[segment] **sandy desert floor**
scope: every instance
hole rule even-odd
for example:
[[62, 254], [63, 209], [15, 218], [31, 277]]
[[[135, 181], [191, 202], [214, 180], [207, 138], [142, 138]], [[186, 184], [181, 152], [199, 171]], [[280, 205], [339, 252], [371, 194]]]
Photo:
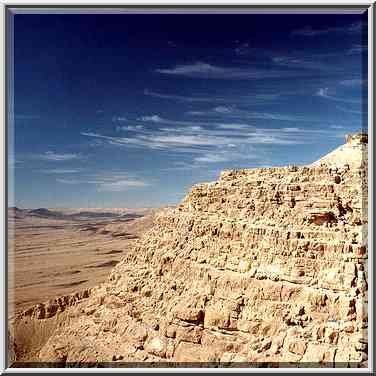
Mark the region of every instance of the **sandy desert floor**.
[[[124, 254], [134, 241], [152, 224], [153, 210], [141, 209], [124, 212], [129, 213], [127, 217], [58, 219], [52, 218], [44, 218], [27, 215], [9, 216], [8, 245], [8, 303], [10, 319], [14, 314], [26, 309], [31, 306], [57, 296], [66, 295], [95, 286], [106, 280], [110, 271], [121, 259]], [[70, 214], [79, 210], [65, 210]]]

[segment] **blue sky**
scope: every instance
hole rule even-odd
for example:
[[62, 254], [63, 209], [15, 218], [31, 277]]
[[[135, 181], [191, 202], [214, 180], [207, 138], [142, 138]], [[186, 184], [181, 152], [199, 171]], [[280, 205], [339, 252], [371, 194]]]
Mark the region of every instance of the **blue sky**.
[[366, 15], [192, 15], [26, 15], [16, 14], [14, 22], [14, 112], [10, 113], [14, 130], [14, 141], [9, 158], [11, 176], [14, 168], [14, 192], [9, 203], [22, 207], [155, 207], [179, 202], [194, 183], [216, 180], [221, 169], [246, 168], [310, 163], [343, 143], [345, 134], [355, 132], [366, 126], [367, 54]]

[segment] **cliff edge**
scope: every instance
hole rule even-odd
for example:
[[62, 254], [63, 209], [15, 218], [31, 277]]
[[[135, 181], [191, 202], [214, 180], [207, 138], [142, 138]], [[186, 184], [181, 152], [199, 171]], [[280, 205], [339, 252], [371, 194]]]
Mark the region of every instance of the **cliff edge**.
[[[195, 185], [177, 208], [160, 212], [156, 223], [113, 270], [106, 283], [91, 290], [84, 299], [77, 300], [63, 312], [64, 316], [38, 352], [36, 361], [47, 362], [90, 364], [109, 362], [125, 365], [129, 362], [152, 362], [156, 364], [237, 366], [289, 366], [366, 367], [368, 347], [367, 286], [367, 143], [360, 135], [311, 165], [302, 167], [262, 168], [224, 171], [217, 182]], [[19, 320], [47, 321], [60, 314], [58, 303], [50, 302], [37, 311], [32, 309]]]

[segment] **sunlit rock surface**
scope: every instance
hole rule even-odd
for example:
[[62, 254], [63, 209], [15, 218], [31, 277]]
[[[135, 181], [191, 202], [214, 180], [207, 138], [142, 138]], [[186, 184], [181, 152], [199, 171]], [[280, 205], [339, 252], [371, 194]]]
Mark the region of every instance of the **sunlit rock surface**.
[[[367, 166], [368, 160], [366, 135], [349, 136], [346, 144], [309, 166], [299, 167], [245, 169], [222, 172], [218, 181], [194, 186], [178, 207], [160, 212], [155, 224], [136, 244], [123, 261], [114, 268], [106, 283], [77, 298], [64, 312], [65, 316], [39, 351], [37, 361], [70, 362], [153, 362], [174, 362], [181, 366], [203, 362], [208, 365], [231, 366], [271, 365], [283, 367], [295, 365], [308, 366], [367, 367], [367, 289]], [[23, 319], [48, 321], [59, 310], [55, 301], [52, 307], [45, 306], [43, 316], [37, 308]]]

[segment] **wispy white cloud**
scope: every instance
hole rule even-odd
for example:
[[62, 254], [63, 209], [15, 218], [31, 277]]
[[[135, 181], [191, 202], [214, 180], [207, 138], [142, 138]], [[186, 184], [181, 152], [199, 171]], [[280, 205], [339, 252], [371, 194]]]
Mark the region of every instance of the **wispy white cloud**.
[[205, 115], [205, 111], [187, 111], [186, 114], [189, 115], [196, 116]]
[[202, 155], [194, 158], [193, 162], [193, 166], [199, 166], [203, 164], [209, 164], [229, 162], [235, 161], [252, 160], [256, 161], [260, 159], [260, 154], [256, 152], [253, 147], [248, 147], [246, 152], [237, 151], [234, 147], [232, 150], [228, 149], [224, 150], [218, 150], [213, 152], [209, 152]]
[[35, 158], [38, 159], [50, 161], [66, 161], [80, 159], [82, 158], [82, 155], [75, 153], [56, 153], [52, 151], [48, 151], [46, 152], [38, 155], [34, 155]]
[[[258, 165], [262, 166], [271, 162], [265, 162], [265, 147], [274, 145], [289, 146], [317, 143], [324, 136], [328, 138], [344, 137], [339, 128], [302, 128], [294, 127], [272, 128], [257, 128], [247, 124], [230, 123], [216, 123], [210, 127], [196, 126], [193, 131], [193, 126], [179, 125], [159, 128], [151, 127], [142, 132], [133, 134], [127, 137], [116, 137], [93, 133], [82, 133], [87, 137], [100, 139], [112, 145], [122, 147], [134, 147], [169, 153], [170, 156], [179, 155], [179, 161], [175, 162], [174, 166], [168, 166], [162, 170], [172, 170], [181, 171], [205, 168], [205, 172], [211, 166], [224, 166], [248, 163], [247, 161], [251, 161], [252, 165]], [[140, 181], [139, 186], [143, 186], [144, 180], [131, 177], [120, 178], [105, 182], [101, 179], [90, 177], [92, 183], [101, 184], [101, 188], [114, 191], [128, 188], [139, 183], [134, 182], [127, 184], [122, 181]], [[166, 120], [157, 115], [150, 115], [150, 119], [158, 121]]]
[[332, 129], [341, 130], [341, 129], [345, 129], [346, 128], [340, 125], [330, 125], [329, 127]]
[[205, 75], [219, 75], [223, 74], [223, 68], [214, 66], [210, 64], [202, 62], [197, 62], [193, 64], [182, 65], [178, 65], [172, 68], [156, 69], [156, 71], [163, 74], [178, 75], [196, 75], [196, 74], [200, 75], [204, 74]]
[[145, 128], [141, 125], [131, 125], [127, 126], [118, 126], [115, 128], [117, 132], [118, 131], [131, 131], [135, 132], [136, 131], [140, 131], [144, 129]]
[[82, 169], [44, 169], [46, 170], [41, 170], [42, 173], [51, 174], [73, 174], [77, 173], [82, 172]]
[[181, 133], [177, 134], [176, 128], [174, 134], [167, 134], [167, 132], [163, 134], [157, 135], [154, 136], [154, 142], [161, 145], [169, 146], [178, 146], [176, 147], [183, 146], [212, 146], [215, 141], [217, 141], [223, 144], [223, 140], [216, 136], [197, 135], [193, 135]]
[[318, 58], [309, 60], [305, 58], [299, 58], [292, 56], [273, 56], [272, 59], [273, 63], [277, 65], [277, 66], [288, 67], [297, 69], [320, 70], [324, 71], [333, 70], [334, 66], [330, 65]]
[[150, 122], [158, 124], [168, 125], [177, 126], [175, 125], [188, 127], [192, 131], [196, 131], [200, 130], [202, 125], [209, 125], [211, 124], [207, 122], [191, 121], [171, 120], [163, 118], [157, 115], [152, 115], [148, 116], [143, 116], [138, 120], [145, 122]]
[[304, 132], [304, 130], [296, 127], [288, 127], [280, 129], [284, 132]]
[[[247, 124], [231, 123], [220, 123], [216, 122], [190, 121], [172, 120], [163, 118], [157, 115], [151, 115], [147, 116], [144, 116], [139, 119], [140, 121], [149, 122], [166, 125], [177, 126], [184, 126], [187, 131], [194, 132], [201, 131], [203, 126], [213, 126], [217, 127], [221, 129], [247, 129], [249, 130], [254, 127]], [[172, 129], [161, 128], [161, 130], [172, 131]]]
[[[302, 117], [291, 115], [287, 115], [275, 113], [259, 112], [248, 112], [247, 114], [243, 114], [248, 118], [260, 119], [269, 120], [273, 120], [292, 121], [304, 121], [304, 118]], [[308, 119], [305, 121], [313, 121]]]
[[160, 116], [156, 115], [149, 115], [147, 116], [143, 116], [138, 120], [144, 121], [148, 121], [156, 123], [162, 123], [163, 121], [163, 120]]
[[214, 177], [218, 176], [223, 169], [230, 162], [232, 167], [237, 164], [257, 166], [265, 166], [271, 163], [271, 161], [262, 157], [259, 153], [256, 155], [244, 151], [241, 155], [233, 153], [233, 154], [228, 153], [225, 157], [224, 154], [214, 154], [214, 153], [205, 155], [201, 158], [199, 157], [195, 159], [190, 162], [178, 161], [180, 162], [174, 162], [172, 166], [165, 167], [161, 170], [168, 171], [188, 171], [195, 170], [200, 172], [205, 171], [205, 174], [210, 173]]
[[247, 124], [227, 123], [229, 124], [218, 124], [218, 128], [220, 129], [231, 130], [248, 130], [248, 131], [254, 128], [254, 127]]
[[360, 101], [346, 98], [338, 97], [334, 94], [331, 94], [329, 88], [320, 88], [316, 93], [317, 96], [327, 99], [331, 100], [336, 101], [347, 103], [360, 104]]
[[60, 183], [67, 184], [71, 184], [69, 185], [76, 184], [82, 184], [86, 182], [78, 179], [69, 179], [61, 178], [57, 178], [56, 181]]
[[316, 93], [316, 95], [321, 97], [328, 98], [328, 94], [327, 94], [329, 89], [327, 88], [320, 88]]
[[[287, 95], [292, 95], [297, 94], [297, 91], [281, 92], [277, 92], [273, 87], [273, 92], [258, 93], [254, 93], [251, 95], [229, 95], [223, 96], [204, 94], [206, 95], [185, 95], [187, 96], [179, 95], [167, 94], [155, 92], [148, 90], [144, 90], [144, 95], [160, 99], [171, 100], [179, 102], [194, 103], [207, 103], [218, 104], [220, 107], [220, 104], [227, 104], [231, 103], [251, 105], [261, 105], [268, 101], [272, 101], [280, 98]], [[191, 113], [195, 112], [198, 114], [201, 112], [192, 110]]]
[[130, 188], [140, 188], [150, 186], [147, 182], [139, 180], [119, 180], [119, 181], [104, 183], [99, 184], [98, 190], [100, 191], [115, 192], [120, 192], [128, 190]]
[[132, 139], [128, 137], [117, 137], [101, 135], [101, 134], [93, 132], [80, 132], [81, 135], [89, 137], [97, 138], [108, 141], [109, 142], [115, 142], [119, 144], [127, 144], [131, 145], [132, 143]]
[[76, 185], [80, 185], [84, 184], [95, 185], [98, 191], [105, 192], [103, 191], [112, 192], [120, 192], [125, 191], [131, 188], [142, 188], [151, 185], [149, 181], [136, 177], [126, 172], [116, 171], [110, 172], [105, 172], [87, 173], [80, 176], [80, 178], [57, 178], [56, 181], [63, 184]]
[[[336, 137], [335, 132], [325, 129], [303, 129], [295, 127], [273, 128], [256, 128], [252, 125], [228, 122], [230, 123], [214, 123], [210, 128], [201, 126], [194, 127], [180, 124], [173, 126], [158, 128], [151, 128], [141, 133], [126, 137], [109, 136], [97, 133], [83, 132], [82, 135], [92, 138], [99, 138], [114, 146], [133, 147], [177, 153], [186, 153], [194, 156], [195, 163], [218, 163], [231, 160], [241, 160], [246, 155], [252, 155], [251, 150], [258, 145], [288, 145], [307, 144], [315, 142], [324, 134], [328, 137]], [[161, 117], [150, 117], [158, 122]]]
[[187, 114], [194, 116], [217, 116], [222, 115], [227, 118], [246, 119], [274, 120], [285, 121], [295, 121], [312, 122], [316, 120], [305, 116], [300, 116], [288, 114], [275, 113], [252, 111], [236, 108], [238, 107], [233, 106], [218, 106], [205, 111], [200, 111], [199, 113], [193, 112], [187, 112]]
[[170, 166], [162, 168], [162, 171], [184, 171], [191, 170], [197, 168], [202, 168], [202, 165], [196, 164], [192, 162], [178, 161], [172, 163], [172, 166]]
[[214, 108], [213, 111], [222, 114], [230, 114], [237, 110], [236, 109], [234, 106], [228, 107], [230, 106], [218, 106]]
[[185, 96], [181, 95], [165, 94], [156, 92], [146, 89], [144, 91], [144, 95], [156, 98], [163, 99], [179, 101], [184, 102], [190, 102], [194, 103], [195, 102], [201, 103], [210, 102], [210, 103], [217, 102], [225, 102], [226, 98], [219, 97], [210, 95], [204, 96]]
[[213, 163], [225, 162], [229, 160], [229, 158], [224, 154], [213, 153], [209, 154], [209, 153], [202, 156], [198, 157], [194, 159], [196, 162]]
[[112, 119], [113, 122], [124, 122], [129, 120], [126, 117], [122, 116], [113, 116]]
[[203, 62], [195, 62], [197, 63], [182, 65], [177, 65], [171, 68], [157, 69], [156, 72], [167, 75], [182, 76], [193, 78], [220, 79], [231, 79], [235, 80], [250, 79], [259, 79], [285, 77], [292, 77], [301, 75], [302, 74], [295, 70], [287, 70], [258, 68], [253, 66], [243, 67], [222, 67]]

